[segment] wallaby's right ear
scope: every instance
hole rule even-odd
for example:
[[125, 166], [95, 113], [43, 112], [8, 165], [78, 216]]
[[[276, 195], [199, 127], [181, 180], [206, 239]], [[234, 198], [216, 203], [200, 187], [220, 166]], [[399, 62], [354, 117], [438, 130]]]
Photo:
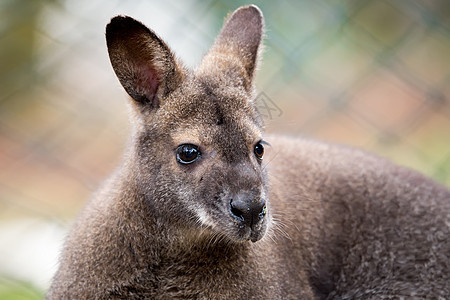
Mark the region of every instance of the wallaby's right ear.
[[150, 105], [151, 108], [157, 108], [160, 104], [160, 98], [167, 96], [180, 83], [182, 76], [182, 72], [176, 61], [174, 56], [168, 47], [156, 34], [141, 23], [130, 17], [124, 16], [118, 16], [113, 18], [106, 28], [106, 38], [109, 56], [113, 68], [120, 82], [128, 94], [138, 103], [145, 105]]

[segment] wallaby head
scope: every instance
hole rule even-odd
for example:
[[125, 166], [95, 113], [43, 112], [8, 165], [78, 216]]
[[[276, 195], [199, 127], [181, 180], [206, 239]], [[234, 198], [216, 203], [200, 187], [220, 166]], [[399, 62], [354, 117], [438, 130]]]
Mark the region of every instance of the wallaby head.
[[169, 48], [154, 32], [130, 17], [120, 16], [113, 18], [106, 28], [106, 36], [109, 55], [114, 70], [120, 82], [131, 98], [133, 133], [132, 149], [129, 160], [134, 173], [130, 175], [137, 181], [143, 195], [150, 200], [148, 204], [158, 219], [192, 230], [192, 225], [217, 236], [226, 237], [228, 241], [257, 241], [263, 237], [271, 220], [266, 188], [266, 176], [263, 165], [264, 143], [262, 139], [262, 121], [255, 107], [254, 101], [255, 95], [253, 81], [263, 34], [263, 19], [260, 10], [254, 6], [248, 6], [237, 10], [230, 16], [210, 50], [195, 71], [188, 70], [177, 60]]

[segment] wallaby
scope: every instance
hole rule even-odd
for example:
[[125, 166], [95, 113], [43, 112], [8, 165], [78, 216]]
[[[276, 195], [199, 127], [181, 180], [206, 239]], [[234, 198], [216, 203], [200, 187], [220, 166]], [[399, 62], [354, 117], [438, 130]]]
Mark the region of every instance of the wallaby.
[[88, 204], [76, 221], [63, 250], [59, 267], [47, 296], [51, 299], [341, 299], [419, 298], [450, 299], [450, 190], [419, 174], [359, 150], [309, 140], [263, 135], [263, 122], [255, 106], [254, 78], [264, 29], [263, 16], [257, 6], [240, 7], [229, 17], [211, 48], [195, 71], [186, 69], [157, 35], [138, 21], [126, 16], [116, 16], [106, 27], [107, 46], [113, 69], [130, 98], [132, 126], [132, 138], [122, 164]]

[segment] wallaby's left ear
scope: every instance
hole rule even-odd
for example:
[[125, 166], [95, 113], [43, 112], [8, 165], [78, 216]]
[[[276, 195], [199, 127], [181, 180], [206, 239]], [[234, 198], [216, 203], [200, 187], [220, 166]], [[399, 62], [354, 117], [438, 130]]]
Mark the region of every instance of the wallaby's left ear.
[[228, 66], [235, 67], [233, 63], [238, 62], [243, 69], [247, 88], [251, 86], [258, 60], [258, 53], [261, 47], [264, 28], [264, 21], [262, 13], [258, 7], [254, 5], [250, 5], [239, 8], [233, 12], [226, 22], [210, 50], [204, 58], [200, 69], [205, 68], [210, 68], [210, 61], [227, 60]]

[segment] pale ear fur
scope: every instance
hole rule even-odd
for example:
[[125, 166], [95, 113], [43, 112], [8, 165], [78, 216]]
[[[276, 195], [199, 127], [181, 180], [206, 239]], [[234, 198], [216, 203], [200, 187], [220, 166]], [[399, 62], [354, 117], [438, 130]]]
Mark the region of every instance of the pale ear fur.
[[167, 45], [151, 30], [141, 23], [130, 17], [124, 16], [115, 16], [106, 27], [106, 37], [109, 56], [113, 68], [120, 82], [129, 95], [138, 103], [148, 105], [152, 108], [157, 108], [161, 99], [174, 90], [181, 80], [182, 76], [181, 68]]
[[230, 70], [240, 68], [242, 71], [238, 73], [242, 78], [247, 89], [251, 88], [258, 61], [258, 56], [261, 48], [264, 30], [264, 21], [262, 13], [259, 8], [253, 5], [241, 7], [229, 16], [210, 50], [205, 56], [199, 68], [199, 72], [204, 73], [208, 71], [229, 73], [233, 76], [236, 76], [237, 72], [229, 72]]

